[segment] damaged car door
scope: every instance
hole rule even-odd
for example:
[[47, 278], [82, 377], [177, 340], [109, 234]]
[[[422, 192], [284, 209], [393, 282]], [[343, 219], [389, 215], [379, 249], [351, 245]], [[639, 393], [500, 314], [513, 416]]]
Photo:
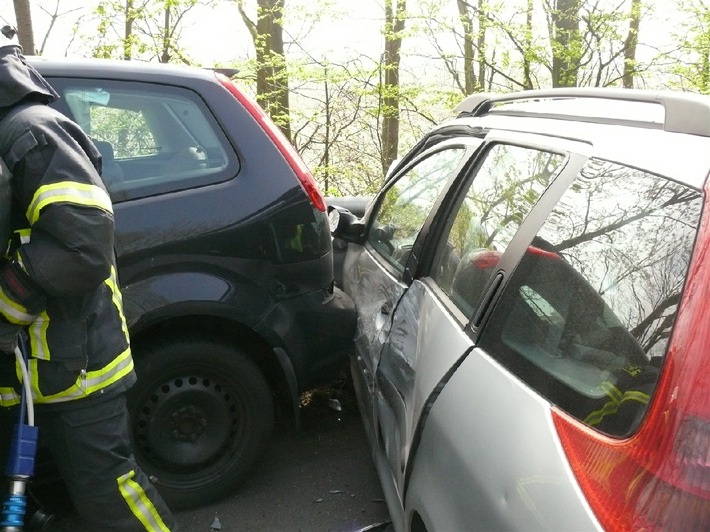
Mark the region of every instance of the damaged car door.
[[361, 245], [351, 246], [344, 263], [344, 288], [356, 303], [358, 317], [356, 339], [358, 372], [367, 391], [363, 396], [367, 404], [366, 409], [372, 414], [371, 398], [374, 391], [374, 377], [383, 344], [389, 334], [394, 310], [402, 295], [410, 284], [416, 261], [413, 251], [428, 218], [448, 182], [460, 171], [467, 154], [467, 146], [460, 144], [443, 143], [408, 167], [401, 175], [394, 178], [374, 201], [374, 209], [368, 217], [368, 230]]
[[390, 330], [377, 360], [374, 401], [380, 443], [391, 477], [391, 492], [403, 501], [407, 466], [422, 416], [460, 362], [473, 347], [472, 337], [487, 306], [503, 280], [505, 263], [514, 263], [522, 250], [514, 247], [506, 254], [518, 230], [550, 183], [566, 164], [566, 155], [534, 147], [510, 143], [513, 138], [493, 137], [471, 160], [433, 217], [427, 232], [427, 240], [417, 247], [421, 257], [432, 256], [428, 264], [420, 264], [421, 269], [396, 306]]

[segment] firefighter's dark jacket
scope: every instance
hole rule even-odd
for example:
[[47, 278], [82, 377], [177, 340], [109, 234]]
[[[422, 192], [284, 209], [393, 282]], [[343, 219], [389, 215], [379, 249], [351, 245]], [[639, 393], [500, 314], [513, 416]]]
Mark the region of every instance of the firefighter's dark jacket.
[[[68, 402], [126, 390], [135, 380], [128, 336], [117, 279], [113, 241], [114, 222], [111, 201], [99, 176], [101, 161], [99, 152], [79, 126], [48, 105], [58, 96], [32, 67], [26, 64], [17, 47], [0, 48], [0, 155], [12, 172], [13, 236], [5, 258], [0, 264], [0, 325], [26, 327], [31, 349], [29, 368], [33, 395], [35, 403], [60, 406]], [[0, 405], [9, 406], [19, 401], [19, 369], [11, 356], [0, 354]]]

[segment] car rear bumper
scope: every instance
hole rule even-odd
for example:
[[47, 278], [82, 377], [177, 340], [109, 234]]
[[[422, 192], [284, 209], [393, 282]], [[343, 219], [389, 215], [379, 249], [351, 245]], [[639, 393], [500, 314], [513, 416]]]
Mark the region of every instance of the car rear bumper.
[[268, 339], [271, 345], [282, 349], [287, 355], [293, 367], [299, 392], [325, 384], [332, 380], [343, 370], [347, 368], [348, 355], [353, 352], [353, 339], [356, 328], [356, 315], [353, 302], [348, 295], [335, 286], [333, 290], [313, 292], [283, 301], [273, 308], [256, 328], [256, 332]]

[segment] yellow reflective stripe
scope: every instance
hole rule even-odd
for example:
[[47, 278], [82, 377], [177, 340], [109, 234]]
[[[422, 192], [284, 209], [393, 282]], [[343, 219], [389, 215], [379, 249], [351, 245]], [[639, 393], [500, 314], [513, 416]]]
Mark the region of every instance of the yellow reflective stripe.
[[[24, 263], [22, 256], [19, 252], [19, 251], [14, 254], [16, 256], [14, 257], [16, 262], [24, 273], [27, 273], [27, 269]], [[29, 243], [29, 238], [28, 241]]]
[[605, 392], [610, 399], [600, 410], [590, 413], [584, 421], [586, 423], [590, 425], [595, 425], [601, 422], [606, 415], [610, 415], [616, 413], [623, 397], [622, 393], [618, 388], [608, 381], [603, 381], [600, 386]]
[[33, 397], [36, 403], [56, 403], [79, 399], [106, 387], [118, 381], [130, 373], [134, 366], [130, 346], [102, 369], [87, 372], [85, 376], [80, 375], [74, 384], [65, 390], [51, 395], [43, 395], [39, 387], [38, 376], [37, 360], [31, 359], [29, 365]]
[[107, 193], [100, 186], [67, 181], [43, 186], [38, 188], [26, 212], [26, 216], [31, 226], [39, 219], [39, 214], [43, 208], [53, 203], [67, 203], [79, 205], [97, 207], [112, 214], [112, 206], [111, 201]]
[[601, 388], [605, 390], [610, 399], [601, 409], [590, 413], [584, 420], [584, 423], [592, 426], [600, 423], [605, 416], [617, 413], [622, 403], [629, 401], [635, 401], [646, 405], [650, 401], [650, 396], [643, 392], [635, 390], [630, 390], [623, 393], [615, 386], [608, 382], [601, 383]]
[[141, 486], [136, 481], [132, 480], [136, 472], [132, 470], [128, 473], [117, 478], [117, 481], [120, 492], [128, 505], [131, 511], [143, 525], [147, 531], [154, 532], [170, 532], [170, 529], [166, 526], [155, 507], [150, 500]]
[[0, 289], [0, 312], [8, 322], [19, 325], [27, 325], [33, 322], [35, 318], [35, 316], [28, 313], [26, 307], [25, 307], [7, 296], [4, 290]]
[[110, 277], [105, 282], [112, 294], [112, 300], [115, 305], [121, 321], [123, 331], [127, 341], [129, 341], [129, 333], [125, 317], [123, 311], [123, 306], [121, 293], [118, 285], [116, 271], [112, 265]]
[[608, 381], [604, 381], [600, 386], [611, 399], [612, 401], [619, 402], [623, 399], [623, 393], [614, 385]]
[[303, 237], [302, 238], [303, 230], [303, 226], [304, 225], [300, 224], [296, 226], [296, 233], [293, 238], [288, 241], [290, 248], [299, 252], [303, 252], [303, 247], [302, 243]]
[[0, 406], [4, 407], [8, 407], [16, 405], [20, 403], [20, 397], [13, 388], [0, 387]]
[[650, 400], [650, 396], [644, 392], [636, 391], [627, 391], [624, 395], [622, 402], [629, 400], [633, 400], [647, 405]]
[[27, 228], [23, 229], [15, 230], [15, 232], [19, 237], [21, 245], [22, 244], [30, 243], [29, 242], [30, 240], [31, 230]]
[[607, 415], [613, 414], [618, 411], [618, 403], [612, 401], [607, 403], [599, 410], [595, 411], [591, 413], [584, 419], [584, 423], [585, 423], [591, 426], [595, 425], [601, 422], [603, 418]]
[[47, 331], [50, 321], [46, 311], [41, 312], [30, 326], [28, 330], [31, 352], [33, 357], [43, 360], [50, 360], [50, 352], [47, 340]]

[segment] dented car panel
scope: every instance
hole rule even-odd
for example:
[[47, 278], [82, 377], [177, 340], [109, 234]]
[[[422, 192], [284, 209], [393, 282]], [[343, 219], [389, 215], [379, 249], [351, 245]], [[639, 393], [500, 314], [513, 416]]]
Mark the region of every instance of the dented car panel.
[[416, 442], [415, 431], [430, 405], [436, 397], [439, 384], [446, 379], [448, 373], [471, 348], [471, 341], [462, 329], [448, 318], [442, 308], [440, 300], [420, 281], [416, 279], [402, 298], [395, 314], [389, 338], [382, 352], [377, 370], [377, 402], [375, 414], [380, 421], [379, 428], [398, 493], [405, 493], [405, 475], [412, 445]]
[[[566, 465], [551, 419], [549, 404], [528, 388], [524, 387], [484, 351], [475, 348], [454, 373], [432, 405], [414, 460], [405, 507], [418, 510], [421, 518], [426, 520], [426, 530], [596, 530], [596, 519], [580, 494], [571, 471]], [[456, 436], [442, 439], [441, 434]]]
[[360, 302], [357, 311], [358, 316], [355, 343], [358, 352], [362, 354], [364, 363], [370, 375], [374, 376], [384, 342], [388, 335], [391, 324], [391, 315], [400, 298], [406, 289], [405, 285], [397, 280], [385, 269], [378, 265], [374, 257], [363, 248], [347, 252], [344, 266], [345, 290]]

